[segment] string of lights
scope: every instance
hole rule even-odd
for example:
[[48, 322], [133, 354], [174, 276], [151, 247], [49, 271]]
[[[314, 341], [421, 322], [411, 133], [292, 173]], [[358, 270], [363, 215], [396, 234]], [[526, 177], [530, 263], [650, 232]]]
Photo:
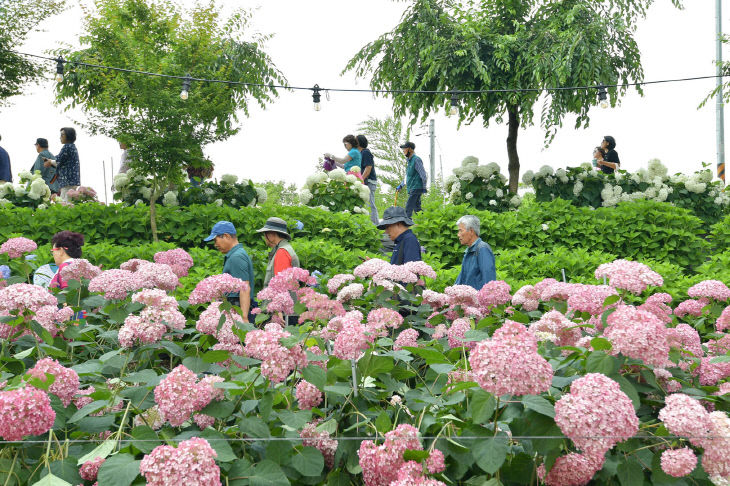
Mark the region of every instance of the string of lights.
[[52, 57], [6, 49], [7, 52], [11, 52], [18, 55], [56, 62], [56, 82], [62, 82], [65, 64], [81, 67], [157, 77], [182, 81], [181, 99], [187, 100], [193, 82], [208, 83], [218, 83], [230, 85], [299, 91], [311, 91], [315, 111], [321, 111], [321, 93], [337, 92], [348, 93], [370, 93], [374, 95], [403, 94], [427, 94], [450, 95], [450, 105], [449, 114], [453, 115], [457, 114], [461, 96], [475, 94], [504, 93], [544, 93], [566, 91], [596, 90], [600, 105], [604, 108], [609, 107], [607, 89], [612, 88], [650, 85], [693, 81], [722, 78], [730, 76], [730, 74], [718, 74], [703, 76], [696, 76], [616, 84], [602, 84], [579, 86], [562, 86], [539, 88], [490, 88], [471, 90], [418, 90], [396, 89], [340, 88], [323, 88], [316, 84], [312, 87], [288, 85], [267, 84], [193, 77], [189, 74], [184, 75], [177, 75], [100, 65], [81, 61], [66, 60], [61, 57]]

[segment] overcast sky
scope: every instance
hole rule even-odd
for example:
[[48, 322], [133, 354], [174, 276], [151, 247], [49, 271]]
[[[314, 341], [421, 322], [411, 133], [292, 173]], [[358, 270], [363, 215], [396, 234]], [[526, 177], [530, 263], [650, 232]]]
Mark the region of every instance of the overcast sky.
[[[624, 170], [633, 171], [646, 166], [649, 159], [658, 158], [673, 172], [689, 173], [701, 168], [702, 162], [716, 164], [715, 102], [698, 110], [699, 103], [714, 86], [714, 80], [698, 81], [647, 86], [643, 98], [631, 91], [618, 108], [593, 109], [589, 129], [573, 129], [574, 121], [568, 118], [552, 144], [546, 150], [543, 145], [544, 133], [537, 127], [519, 131], [518, 146], [522, 172], [548, 164], [556, 168], [576, 165], [591, 160], [592, 149], [606, 135], [614, 135]], [[285, 92], [265, 110], [253, 107], [250, 118], [241, 120], [242, 132], [226, 141], [207, 146], [206, 153], [216, 165], [214, 177], [228, 172], [257, 181], [284, 180], [301, 186], [318, 158], [323, 152], [344, 153], [340, 140], [370, 116], [383, 118], [391, 113], [390, 101], [367, 94], [332, 93], [328, 101], [324, 96], [320, 113], [313, 110], [311, 92]], [[222, 0], [223, 5], [257, 8], [252, 22], [258, 31], [275, 35], [265, 48], [291, 85], [349, 88], [368, 88], [367, 80], [356, 80], [353, 75], [339, 76], [347, 61], [366, 43], [396, 26], [408, 3], [385, 0], [318, 0], [310, 3], [297, 0]], [[658, 0], [638, 28], [637, 39], [642, 55], [646, 81], [715, 74], [714, 0], [689, 1], [684, 11], [673, 8], [669, 0]], [[52, 153], [59, 151], [58, 129], [84, 118], [80, 112], [68, 113], [53, 104], [52, 80], [27, 89], [26, 94], [12, 99], [10, 107], [0, 108], [0, 143], [10, 154], [14, 174], [30, 167], [36, 155], [33, 145], [37, 136], [50, 139]], [[492, 125], [486, 130], [479, 119], [457, 130], [456, 120], [435, 112], [437, 171], [441, 162], [445, 177], [465, 156], [474, 155], [482, 162], [498, 162], [506, 175], [506, 126]], [[103, 137], [92, 137], [80, 129], [77, 144], [81, 162], [82, 184], [94, 187], [104, 201], [104, 161], [107, 173], [107, 186], [111, 185], [111, 161], [117, 171], [120, 154], [116, 141]], [[26, 51], [40, 54], [62, 42], [76, 45], [81, 29], [80, 8], [74, 5], [64, 13], [45, 22], [24, 47]], [[427, 136], [414, 137], [418, 152], [427, 164], [429, 152]], [[730, 12], [729, 4], [724, 13], [725, 30]], [[48, 64], [49, 76], [55, 71], [55, 65]]]

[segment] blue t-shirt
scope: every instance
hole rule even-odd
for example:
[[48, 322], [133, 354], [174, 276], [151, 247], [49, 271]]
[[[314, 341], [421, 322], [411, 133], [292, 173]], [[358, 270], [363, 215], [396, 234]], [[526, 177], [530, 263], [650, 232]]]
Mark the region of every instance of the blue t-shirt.
[[361, 153], [355, 148], [351, 148], [348, 154], [351, 158], [351, 160], [344, 164], [344, 169], [347, 173], [353, 167], [358, 166], [356, 167], [361, 168]]

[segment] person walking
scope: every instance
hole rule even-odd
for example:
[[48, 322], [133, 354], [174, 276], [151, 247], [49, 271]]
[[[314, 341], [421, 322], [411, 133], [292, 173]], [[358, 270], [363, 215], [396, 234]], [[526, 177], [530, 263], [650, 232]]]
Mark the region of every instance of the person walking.
[[50, 189], [52, 193], [57, 194], [59, 193], [60, 189], [58, 182], [57, 170], [55, 166], [49, 165], [47, 168], [44, 163], [44, 159], [55, 160], [56, 159], [52, 153], [48, 150], [49, 146], [48, 140], [44, 138], [37, 138], [35, 145], [37, 156], [31, 169], [31, 172], [40, 171], [42, 177]]
[[479, 218], [473, 215], [464, 215], [457, 221], [458, 233], [458, 237], [460, 244], [467, 247], [464, 254], [461, 270], [455, 282], [455, 285], [467, 285], [479, 290], [488, 282], [496, 280], [495, 258], [492, 250], [488, 243], [484, 242], [480, 237], [480, 223]]
[[604, 161], [597, 165], [600, 167], [601, 171], [607, 174], [612, 174], [620, 167], [620, 160], [618, 154], [615, 149], [616, 142], [613, 136], [605, 136], [600, 146], [605, 152]]
[[409, 227], [415, 223], [407, 216], [404, 208], [396, 206], [386, 208], [383, 218], [378, 224], [377, 228], [385, 231], [388, 236], [395, 244], [390, 261], [391, 264], [400, 265], [412, 261], [421, 261], [421, 246], [419, 241], [416, 236]]
[[68, 191], [80, 185], [80, 165], [78, 152], [75, 145], [76, 137], [76, 132], [74, 128], [69, 127], [65, 127], [60, 130], [60, 142], [64, 145], [56, 157], [55, 161], [48, 158], [44, 159], [44, 167], [56, 167], [58, 176], [58, 183], [60, 187], [60, 195], [65, 200]]
[[371, 152], [368, 148], [368, 139], [363, 135], [358, 135], [357, 138], [361, 159], [362, 176], [365, 183], [368, 187], [370, 191], [370, 195], [369, 199], [371, 220], [376, 226], [379, 222], [378, 210], [375, 201], [375, 193], [377, 189], [377, 178], [374, 163], [374, 158]]
[[295, 267], [300, 267], [300, 261], [294, 249], [290, 243], [291, 237], [288, 232], [287, 224], [283, 219], [276, 217], [272, 217], [268, 219], [263, 227], [257, 230], [257, 233], [262, 233], [267, 246], [271, 249], [268, 258], [268, 262], [263, 286], [267, 286], [273, 277], [288, 268]]
[[222, 272], [249, 283], [249, 290], [229, 293], [226, 299], [233, 305], [240, 306], [245, 323], [252, 319], [251, 310], [255, 307], [253, 303], [254, 287], [254, 273], [252, 260], [238, 240], [235, 226], [230, 221], [219, 221], [214, 225], [210, 234], [204, 241], [214, 241], [214, 245], [217, 250], [224, 254], [224, 263]]
[[330, 153], [324, 154], [325, 157], [334, 160], [336, 165], [339, 167], [344, 168], [345, 172], [349, 172], [356, 166], [361, 173], [361, 155], [358, 149], [358, 143], [356, 138], [352, 134], [344, 136], [343, 143], [347, 152], [347, 154], [341, 158], [337, 157]]
[[411, 218], [414, 212], [417, 213], [422, 210], [421, 203], [422, 195], [426, 193], [427, 181], [427, 175], [421, 158], [415, 154], [415, 143], [408, 141], [400, 146], [407, 161], [406, 179], [405, 184], [401, 183], [396, 189], [397, 192], [405, 185], [407, 189], [408, 197], [405, 210], [407, 217]]
[[[8, 152], [4, 148], [0, 146], [0, 182], [12, 182], [12, 175], [10, 159]], [[0, 135], [0, 141], [3, 139]]]

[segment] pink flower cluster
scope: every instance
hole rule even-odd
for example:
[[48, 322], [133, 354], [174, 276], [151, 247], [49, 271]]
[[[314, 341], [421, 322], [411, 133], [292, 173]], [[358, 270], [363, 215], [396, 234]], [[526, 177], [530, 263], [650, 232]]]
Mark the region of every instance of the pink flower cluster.
[[361, 324], [362, 314], [359, 319], [355, 318], [354, 313], [347, 313], [341, 320], [342, 326], [340, 332], [336, 334], [335, 340], [333, 346], [333, 355], [340, 359], [347, 360], [358, 360], [374, 341], [375, 335], [368, 326]]
[[418, 343], [417, 341], [419, 334], [418, 330], [410, 328], [412, 329], [405, 329], [399, 334], [394, 343], [393, 350], [397, 351], [401, 350], [405, 347], [418, 347]]
[[37, 249], [37, 245], [33, 240], [23, 237], [14, 237], [16, 238], [11, 238], [4, 242], [0, 247], [0, 254], [5, 253], [7, 254], [9, 258], [21, 258], [24, 253], [29, 253], [34, 251]]
[[720, 381], [730, 376], [730, 362], [726, 362], [712, 363], [713, 356], [706, 356], [701, 359], [699, 370], [699, 380], [701, 385], [706, 386], [716, 385]]
[[80, 384], [78, 374], [74, 370], [64, 367], [57, 361], [51, 358], [44, 358], [35, 363], [34, 367], [29, 370], [28, 374], [44, 382], [47, 380], [46, 374], [50, 374], [54, 376], [54, 381], [47, 390], [57, 396], [66, 407], [69, 405], [74, 397], [78, 392]]
[[221, 302], [212, 302], [200, 315], [196, 325], [196, 329], [201, 332], [215, 337], [220, 343], [233, 344], [240, 344], [239, 338], [232, 332], [236, 321], [241, 321], [240, 316], [232, 310], [226, 311], [224, 323], [220, 324], [220, 320], [224, 313], [220, 309]]
[[135, 258], [133, 258], [125, 262], [120, 265], [120, 269], [135, 272], [142, 264], [152, 263], [147, 260]]
[[681, 477], [689, 475], [693, 471], [697, 464], [697, 458], [693, 451], [688, 447], [684, 447], [680, 449], [666, 450], [661, 454], [661, 469], [667, 474], [674, 477]]
[[61, 277], [66, 281], [75, 280], [80, 281], [84, 279], [88, 279], [90, 280], [97, 276], [101, 273], [101, 269], [99, 267], [92, 264], [87, 259], [72, 259], [70, 263], [61, 270]]
[[330, 438], [330, 433], [326, 431], [316, 431], [317, 422], [315, 421], [306, 425], [299, 434], [302, 439], [302, 445], [306, 447], [314, 447], [320, 451], [324, 457], [325, 464], [330, 470], [334, 465], [334, 460], [338, 445], [337, 440]]
[[[74, 317], [74, 310], [70, 307], [63, 307], [59, 309], [56, 305], [47, 305], [49, 306], [44, 306], [37, 310], [32, 318], [35, 320], [54, 337], [64, 328], [63, 324]], [[4, 335], [2, 331], [4, 324], [0, 324], [0, 336]], [[26, 331], [26, 333], [30, 333], [30, 331]]]
[[439, 310], [449, 305], [450, 301], [450, 297], [448, 295], [440, 293], [427, 289], [425, 289], [422, 294], [423, 299], [423, 303], [429, 305], [435, 310]]
[[630, 438], [638, 431], [638, 420], [632, 402], [615, 381], [602, 374], [590, 373], [572, 382], [569, 393], [563, 395], [555, 404], [555, 421], [563, 433], [568, 437], [589, 457], [601, 462], [605, 453], [617, 443]]
[[309, 410], [319, 405], [323, 399], [323, 393], [314, 385], [305, 380], [301, 380], [297, 385], [295, 391], [295, 395], [299, 403], [299, 408], [303, 410]]
[[703, 312], [704, 307], [710, 304], [709, 299], [705, 298], [701, 298], [699, 299], [688, 299], [679, 304], [674, 310], [674, 314], [678, 317], [684, 317], [688, 315], [696, 317], [701, 317]]
[[489, 309], [509, 303], [512, 299], [511, 293], [511, 287], [505, 282], [500, 280], [496, 280], [487, 283], [477, 292], [477, 299], [480, 306], [485, 309]]
[[467, 342], [463, 341], [466, 332], [471, 330], [471, 321], [466, 318], [458, 318], [453, 321], [447, 332], [449, 347], [454, 348], [466, 347], [471, 350], [475, 348], [477, 344], [475, 341], [471, 341]]
[[454, 306], [459, 305], [463, 307], [474, 307], [478, 305], [478, 291], [471, 287], [466, 285], [456, 285], [444, 288], [444, 292], [449, 298], [449, 305]]
[[167, 295], [163, 289], [146, 289], [132, 295], [132, 301], [145, 304], [145, 307], [138, 316], [131, 315], [126, 318], [123, 327], [119, 330], [118, 339], [121, 346], [127, 348], [132, 347], [135, 342], [147, 344], [159, 341], [169, 329], [182, 330], [185, 326], [186, 320], [183, 314], [179, 311], [176, 299]]
[[608, 326], [604, 332], [604, 337], [610, 341], [613, 346], [612, 353], [616, 354], [620, 353], [628, 357], [642, 360], [647, 364], [662, 367], [666, 366], [669, 358], [669, 346], [667, 338], [667, 327], [652, 313], [640, 310], [635, 307], [627, 305], [621, 305], [607, 319]]
[[557, 345], [562, 346], [575, 346], [581, 336], [580, 328], [576, 327], [575, 323], [566, 318], [563, 314], [556, 310], [552, 310], [547, 312], [537, 321], [530, 324], [529, 330], [537, 336], [539, 341], [546, 340], [554, 340], [550, 337], [553, 336]]
[[607, 263], [599, 265], [595, 272], [595, 278], [600, 279], [606, 276], [609, 280], [609, 285], [617, 289], [626, 290], [637, 295], [642, 293], [649, 286], [659, 287], [663, 285], [663, 278], [657, 273], [653, 271], [647, 265], [637, 262], [620, 259], [611, 263]]
[[111, 269], [102, 272], [91, 280], [88, 287], [89, 291], [103, 293], [106, 299], [110, 299], [121, 300], [126, 299], [129, 293], [138, 290], [142, 287], [141, 281], [137, 275], [129, 270], [115, 269]]
[[520, 305], [526, 312], [537, 310], [539, 306], [540, 295], [537, 289], [531, 285], [525, 285], [518, 290], [514, 295], [511, 301], [513, 305]]
[[104, 462], [105, 462], [105, 458], [101, 457], [96, 457], [96, 458], [86, 462], [81, 466], [79, 470], [79, 474], [81, 478], [87, 481], [96, 481], [99, 469]]
[[417, 283], [419, 279], [417, 274], [411, 271], [404, 265], [395, 265], [388, 264], [379, 269], [377, 273], [371, 278], [376, 285], [382, 286], [388, 290], [392, 290], [396, 284], [400, 284]]
[[378, 486], [390, 484], [398, 479], [398, 471], [405, 464], [403, 453], [407, 450], [422, 450], [423, 448], [418, 437], [418, 430], [409, 424], [401, 424], [392, 431], [386, 433], [384, 443], [378, 447], [373, 441], [368, 440], [361, 442], [358, 454], [364, 482], [367, 486]]
[[351, 274], [337, 274], [328, 280], [327, 287], [328, 291], [332, 294], [336, 294], [340, 287], [347, 282], [355, 280], [355, 276]]
[[209, 276], [199, 282], [191, 293], [188, 299], [189, 303], [193, 305], [217, 301], [223, 301], [225, 294], [229, 293], [249, 290], [249, 283], [227, 274]]
[[567, 301], [572, 294], [581, 289], [582, 284], [569, 283], [556, 281], [555, 279], [549, 278], [535, 284], [535, 288], [540, 291], [540, 300], [547, 302], [550, 301]]
[[334, 317], [345, 315], [345, 310], [341, 302], [330, 299], [325, 295], [314, 291], [313, 289], [308, 288], [303, 290], [298, 297], [299, 302], [307, 306], [307, 310], [299, 316], [299, 324], [309, 321], [325, 320], [328, 321]]
[[402, 265], [405, 269], [419, 276], [426, 277], [432, 279], [437, 278], [437, 274], [430, 265], [423, 261], [412, 261], [406, 263]]
[[724, 308], [721, 314], [717, 319], [715, 324], [717, 332], [721, 332], [730, 329], [730, 305], [729, 307]]
[[704, 280], [690, 287], [687, 291], [688, 296], [695, 298], [706, 298], [718, 301], [725, 301], [730, 299], [730, 288], [722, 282], [717, 280]]
[[351, 300], [360, 298], [363, 294], [364, 290], [363, 284], [359, 283], [353, 283], [344, 287], [338, 292], [336, 297], [337, 301], [344, 302]]
[[22, 283], [18, 283], [0, 289], [0, 309], [9, 313], [16, 311], [20, 315], [27, 310], [35, 312], [45, 306], [57, 306], [57, 301], [56, 297], [45, 289], [41, 287], [34, 285]]
[[362, 278], [370, 278], [377, 274], [381, 269], [385, 268], [390, 266], [390, 263], [378, 258], [374, 258], [366, 261], [359, 265], [353, 270], [353, 274], [357, 277]]
[[654, 294], [647, 298], [645, 302], [637, 308], [641, 310], [650, 312], [659, 318], [663, 323], [668, 324], [672, 322], [672, 308], [668, 305], [672, 300], [671, 294], [663, 293], [657, 293], [659, 294]]
[[569, 296], [567, 301], [569, 309], [579, 312], [585, 312], [594, 315], [599, 315], [605, 310], [604, 306], [604, 302], [609, 296], [618, 295], [617, 291], [612, 287], [604, 285], [580, 285], [575, 288], [573, 293]]
[[383, 336], [387, 334], [386, 328], [398, 329], [402, 325], [403, 321], [403, 317], [395, 310], [387, 308], [379, 308], [369, 311], [367, 318], [367, 323], [372, 332], [380, 336]]
[[140, 286], [144, 288], [149, 288], [153, 289], [158, 288], [169, 292], [173, 291], [180, 285], [178, 277], [170, 266], [165, 264], [144, 262], [140, 264], [135, 271], [135, 275], [139, 278], [141, 282]]
[[8, 441], [20, 441], [24, 437], [41, 435], [51, 429], [54, 423], [56, 415], [51, 406], [49, 398], [45, 391], [28, 386], [23, 388], [6, 391], [0, 391], [0, 437]]
[[154, 389], [154, 396], [160, 413], [173, 427], [178, 427], [191, 418], [192, 414], [203, 409], [213, 400], [221, 400], [224, 394], [223, 390], [214, 387], [215, 383], [225, 381], [219, 376], [207, 376], [199, 381], [194, 373], [183, 365], [179, 365], [168, 374]]
[[268, 323], [263, 330], [253, 330], [248, 332], [245, 339], [244, 351], [248, 356], [262, 361], [261, 370], [261, 375], [267, 378], [274, 383], [284, 381], [289, 374], [297, 368], [301, 369], [307, 366], [307, 358], [299, 342], [290, 348], [286, 348], [280, 343], [280, 339], [291, 336], [289, 332], [284, 331], [280, 325], [275, 323]]
[[546, 469], [544, 464], [540, 465], [537, 470], [538, 477], [548, 486], [582, 486], [588, 484], [593, 477], [603, 466], [603, 458], [592, 457], [584, 454], [572, 453], [557, 458], [550, 471], [546, 475]]
[[180, 278], [187, 276], [189, 269], [193, 266], [194, 262], [190, 254], [183, 249], [179, 248], [169, 250], [155, 253], [154, 258], [155, 263], [168, 265], [176, 276]]
[[[667, 341], [670, 347], [680, 349], [684, 356], [700, 358], [704, 353], [702, 348], [700, 335], [697, 330], [687, 324], [681, 323], [674, 328], [667, 328]], [[681, 362], [679, 366], [683, 366]]]
[[180, 442], [177, 448], [166, 445], [158, 446], [142, 459], [140, 466], [140, 473], [144, 476], [148, 486], [169, 486], [174, 485], [197, 486], [221, 486], [220, 469], [215, 461], [217, 454], [205, 439], [194, 437]]
[[534, 334], [529, 332], [525, 326], [510, 320], [506, 320], [502, 327], [496, 330], [492, 338], [478, 343], [470, 353], [469, 361], [472, 369], [472, 374], [476, 382], [485, 390], [497, 396], [508, 394], [515, 395], [538, 394], [548, 390], [552, 382], [553, 374], [552, 366], [537, 352], [537, 340]]

